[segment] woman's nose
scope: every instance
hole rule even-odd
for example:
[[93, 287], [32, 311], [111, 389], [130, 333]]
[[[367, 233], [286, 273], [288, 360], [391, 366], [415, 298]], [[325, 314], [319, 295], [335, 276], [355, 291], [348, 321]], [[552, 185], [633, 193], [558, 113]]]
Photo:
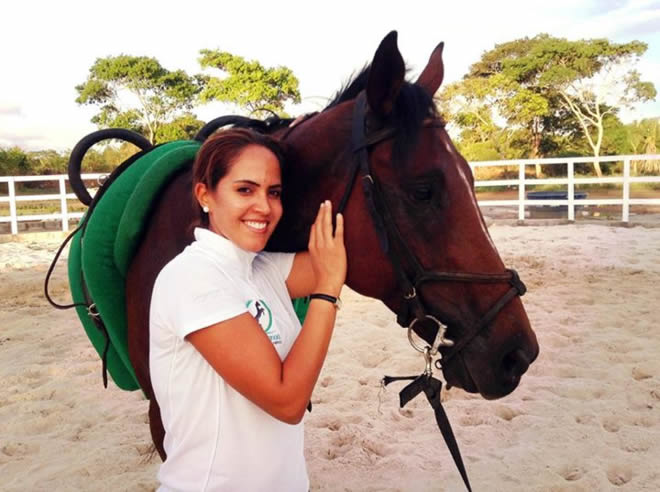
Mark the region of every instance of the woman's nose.
[[266, 214], [270, 213], [271, 208], [270, 203], [266, 194], [259, 193], [255, 195], [256, 197], [256, 201], [254, 207], [257, 211], [261, 213]]

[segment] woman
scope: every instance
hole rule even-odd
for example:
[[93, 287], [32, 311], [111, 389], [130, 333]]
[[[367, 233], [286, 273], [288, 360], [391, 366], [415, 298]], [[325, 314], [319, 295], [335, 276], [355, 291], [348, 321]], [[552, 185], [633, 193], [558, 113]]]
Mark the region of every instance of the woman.
[[[275, 140], [246, 130], [227, 130], [209, 139], [199, 150], [193, 169], [193, 191], [200, 208], [202, 226], [195, 229], [195, 241], [161, 270], [154, 287], [150, 313], [150, 366], [152, 382], [166, 432], [164, 443], [167, 458], [159, 470], [160, 490], [308, 491], [309, 485], [303, 452], [303, 415], [324, 362], [334, 325], [338, 298], [346, 276], [346, 255], [343, 242], [343, 217], [338, 213], [333, 235], [331, 202], [322, 203], [310, 233], [309, 251], [295, 254], [262, 252], [282, 215], [282, 153]], [[291, 299], [311, 295], [312, 299], [302, 328], [293, 310]]]

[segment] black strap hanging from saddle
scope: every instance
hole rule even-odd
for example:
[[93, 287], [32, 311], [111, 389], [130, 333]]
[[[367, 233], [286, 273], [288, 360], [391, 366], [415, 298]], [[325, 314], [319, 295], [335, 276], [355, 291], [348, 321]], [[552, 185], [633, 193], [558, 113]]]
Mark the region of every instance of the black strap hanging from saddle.
[[[78, 226], [67, 237], [59, 247], [47, 271], [44, 283], [44, 294], [48, 302], [56, 309], [64, 310], [83, 306], [87, 311], [89, 317], [104, 337], [104, 348], [101, 356], [102, 362], [102, 377], [104, 388], [108, 387], [108, 353], [111, 342], [107, 329], [89, 293], [82, 268], [80, 272], [81, 284], [85, 302], [80, 302], [68, 304], [60, 304], [53, 300], [49, 292], [49, 283], [55, 267], [64, 249], [77, 233], [81, 232], [81, 241], [83, 240], [87, 224], [98, 202], [115, 180], [141, 156], [150, 149], [146, 149], [134, 155], [115, 169], [101, 185], [89, 204], [89, 208]], [[82, 140], [87, 148], [97, 142], [93, 140], [90, 141]]]

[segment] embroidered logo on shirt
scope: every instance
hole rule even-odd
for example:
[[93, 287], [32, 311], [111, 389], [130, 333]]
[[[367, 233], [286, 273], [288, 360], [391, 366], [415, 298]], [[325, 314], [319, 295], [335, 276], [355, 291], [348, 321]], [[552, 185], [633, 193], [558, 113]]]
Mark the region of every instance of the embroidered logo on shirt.
[[273, 344], [277, 344], [282, 343], [281, 337], [277, 330], [273, 325], [273, 321], [272, 312], [264, 300], [260, 299], [255, 301], [251, 300], [247, 301], [246, 306], [250, 314], [252, 315], [262, 328]]

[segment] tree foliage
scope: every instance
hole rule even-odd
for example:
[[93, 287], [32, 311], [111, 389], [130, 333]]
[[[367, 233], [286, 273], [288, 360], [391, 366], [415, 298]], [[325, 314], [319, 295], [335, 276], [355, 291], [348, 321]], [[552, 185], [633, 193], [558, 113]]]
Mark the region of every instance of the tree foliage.
[[[70, 151], [59, 152], [52, 149], [33, 151], [26, 151], [17, 147], [6, 149], [0, 148], [0, 176], [50, 175], [57, 174], [67, 174]], [[87, 151], [83, 160], [82, 169], [86, 172], [94, 173], [111, 171], [139, 150], [136, 146], [126, 142], [119, 144], [109, 142], [100, 148], [93, 148]]]
[[204, 68], [211, 67], [223, 71], [224, 77], [208, 77], [205, 82], [205, 86], [200, 95], [200, 101], [207, 102], [215, 100], [227, 103], [233, 103], [248, 110], [252, 115], [259, 117], [266, 115], [272, 112], [283, 115], [285, 102], [300, 103], [299, 83], [292, 70], [284, 66], [272, 67], [265, 67], [255, 60], [246, 60], [242, 57], [224, 51], [204, 49], [200, 51], [199, 63]]
[[[660, 149], [660, 118], [650, 118], [634, 122], [626, 126], [626, 139], [632, 154], [658, 154], [658, 149]], [[660, 173], [660, 161], [641, 160], [632, 162], [634, 174], [642, 174], [647, 173], [652, 174], [656, 174]]]
[[191, 76], [182, 70], [168, 71], [154, 58], [142, 56], [119, 55], [97, 59], [90, 69], [87, 81], [75, 87], [78, 93], [77, 103], [99, 106], [99, 111], [91, 120], [100, 127], [128, 128], [143, 134], [153, 143], [157, 142], [157, 137], [162, 127], [174, 121], [192, 109], [205, 81], [202, 76]]
[[31, 164], [29, 155], [24, 151], [16, 146], [8, 149], [4, 149], [0, 148], [0, 175], [23, 175], [30, 174]]
[[193, 113], [186, 113], [163, 125], [156, 131], [156, 142], [166, 142], [175, 140], [192, 139], [199, 131], [203, 127], [205, 123], [197, 118]]
[[[634, 67], [639, 58], [647, 49], [646, 44], [636, 41], [619, 45], [604, 39], [571, 41], [542, 34], [532, 38], [524, 38], [497, 45], [472, 66], [462, 81], [449, 85], [441, 95], [441, 106], [461, 131], [468, 130], [479, 135], [498, 134], [506, 136], [523, 129], [528, 133], [530, 157], [546, 156], [550, 150], [559, 148], [557, 143], [580, 137], [585, 138], [594, 156], [601, 156], [604, 136], [605, 122], [621, 108], [655, 98], [656, 90], [652, 83], [643, 81]], [[600, 176], [600, 169], [596, 162], [596, 171]], [[458, 95], [458, 103], [452, 101]]]

